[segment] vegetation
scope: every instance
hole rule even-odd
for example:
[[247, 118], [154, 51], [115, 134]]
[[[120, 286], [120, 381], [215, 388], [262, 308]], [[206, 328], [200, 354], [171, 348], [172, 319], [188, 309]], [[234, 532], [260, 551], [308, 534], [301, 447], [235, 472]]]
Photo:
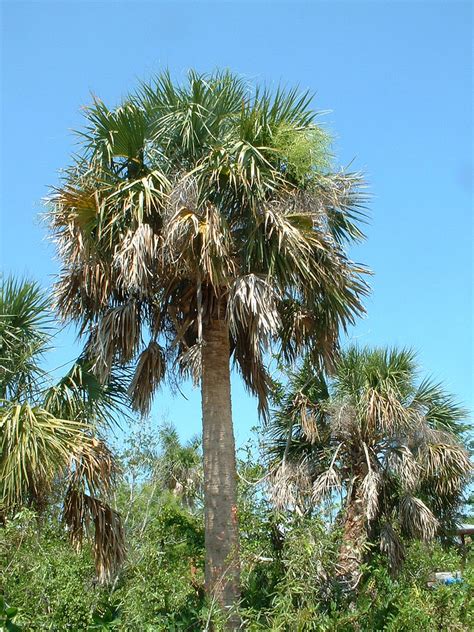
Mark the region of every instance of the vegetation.
[[298, 506], [299, 510], [314, 512], [324, 498], [341, 491], [343, 497], [342, 534], [338, 574], [351, 591], [361, 580], [362, 564], [368, 545], [377, 542], [381, 551], [388, 555], [391, 570], [396, 573], [405, 557], [402, 536], [431, 540], [441, 527], [446, 531], [453, 527], [471, 467], [467, 452], [460, 441], [465, 412], [439, 385], [426, 380], [418, 384], [414, 354], [409, 350], [361, 349], [354, 347], [344, 352], [337, 362], [333, 378], [315, 372], [307, 359], [298, 371], [290, 371], [290, 381], [280, 398], [280, 405], [269, 432], [272, 442], [269, 449], [271, 455], [279, 464], [274, 475], [274, 497], [277, 505]]
[[[206, 597], [204, 589], [204, 517], [198, 491], [193, 508], [183, 502], [161, 482], [161, 473], [169, 455], [166, 445], [168, 430], [156, 432], [145, 424], [139, 426], [119, 455], [122, 465], [133, 464], [132, 469], [117, 482], [117, 505], [125, 519], [128, 553], [121, 572], [113, 583], [104, 586], [96, 582], [91, 549], [87, 544], [78, 554], [70, 548], [64, 530], [58, 527], [54, 509], [43, 518], [41, 530], [31, 510], [20, 511], [0, 532], [0, 552], [3, 562], [2, 581], [6, 602], [17, 610], [14, 620], [21, 630], [148, 630], [153, 631], [222, 629], [224, 622], [219, 609]], [[396, 578], [392, 576], [385, 558], [375, 554], [363, 566], [364, 573], [353, 602], [340, 589], [336, 572], [337, 556], [343, 531], [337, 526], [328, 530], [329, 512], [317, 510], [314, 515], [275, 511], [262, 473], [262, 461], [254, 445], [239, 451], [239, 503], [242, 570], [242, 597], [239, 612], [245, 630], [316, 630], [320, 631], [450, 629], [468, 631], [473, 625], [472, 605], [474, 575], [469, 558], [465, 561], [456, 546], [443, 547], [439, 542], [427, 543], [402, 536], [406, 547], [405, 563]], [[456, 571], [462, 569], [465, 583], [428, 589], [426, 583], [432, 571]], [[135, 484], [130, 486], [132, 471]]]
[[79, 548], [92, 520], [94, 525], [94, 553], [99, 581], [106, 581], [114, 575], [123, 560], [124, 546], [120, 516], [107, 502], [116, 471], [113, 456], [98, 434], [102, 425], [121, 409], [123, 402], [123, 389], [114, 378], [104, 387], [91, 371], [89, 362], [82, 356], [56, 384], [41, 368], [41, 360], [51, 342], [51, 318], [46, 297], [36, 284], [9, 278], [0, 281], [0, 514], [4, 521], [24, 507], [32, 508], [40, 518], [51, 502], [62, 502], [63, 516], [73, 543]]

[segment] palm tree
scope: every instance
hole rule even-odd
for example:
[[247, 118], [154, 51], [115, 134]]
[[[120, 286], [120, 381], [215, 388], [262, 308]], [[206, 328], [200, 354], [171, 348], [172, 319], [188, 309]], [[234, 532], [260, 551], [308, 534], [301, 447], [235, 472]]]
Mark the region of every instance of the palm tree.
[[161, 451], [158, 457], [154, 474], [162, 489], [166, 489], [179, 499], [189, 508], [193, 508], [196, 501], [201, 495], [203, 481], [202, 471], [201, 442], [200, 437], [194, 437], [182, 445], [176, 428], [170, 423], [165, 423], [159, 429], [159, 440]]
[[124, 545], [120, 517], [105, 501], [114, 479], [115, 469], [113, 458], [105, 443], [97, 437], [98, 424], [110, 421], [123, 404], [123, 393], [114, 378], [104, 387], [91, 372], [88, 360], [80, 358], [57, 384], [53, 384], [41, 366], [41, 361], [51, 342], [53, 325], [46, 296], [35, 283], [7, 278], [0, 281], [0, 514], [4, 520], [23, 506], [31, 506], [41, 515], [50, 503], [53, 489], [60, 487], [64, 493], [64, 519], [74, 544], [79, 546], [88, 530], [89, 520], [94, 521], [94, 549], [98, 579], [102, 582], [109, 580], [116, 571], [124, 556]]
[[295, 92], [255, 90], [227, 71], [203, 76], [191, 71], [186, 85], [175, 85], [165, 72], [113, 110], [97, 99], [85, 112], [87, 124], [81, 135], [82, 148], [51, 200], [50, 224], [63, 266], [56, 290], [57, 306], [64, 319], [76, 321], [87, 338], [88, 352], [105, 376], [114, 363], [136, 365], [130, 388], [134, 409], [148, 413], [155, 390], [164, 377], [191, 375], [201, 383], [202, 399], [207, 591], [226, 607], [236, 603], [239, 596], [238, 529], [236, 502], [236, 469], [230, 393], [230, 358], [257, 399], [261, 413], [266, 414], [269, 384], [263, 356], [271, 343], [277, 342], [288, 359], [308, 349], [316, 360], [330, 366], [336, 351], [339, 332], [362, 312], [361, 297], [366, 291], [362, 268], [347, 260], [343, 244], [363, 237], [357, 224], [361, 214], [362, 182], [358, 175], [331, 171], [327, 136], [315, 123], [309, 97]]
[[342, 544], [339, 558], [340, 578], [345, 586], [354, 589], [361, 577], [360, 569], [368, 543], [378, 541], [381, 551], [388, 555], [392, 569], [396, 570], [403, 559], [402, 535], [430, 540], [442, 526], [449, 526], [462, 501], [462, 495], [470, 470], [470, 462], [461, 442], [465, 412], [441, 386], [425, 380], [418, 384], [415, 357], [410, 350], [360, 349], [354, 347], [343, 353], [336, 365], [334, 378], [329, 379], [306, 360], [298, 371], [291, 373], [287, 392], [279, 397], [277, 410], [269, 432], [271, 457], [281, 462], [275, 478], [275, 499], [289, 502], [305, 510], [314, 508], [324, 497], [342, 489], [345, 495], [342, 516]]

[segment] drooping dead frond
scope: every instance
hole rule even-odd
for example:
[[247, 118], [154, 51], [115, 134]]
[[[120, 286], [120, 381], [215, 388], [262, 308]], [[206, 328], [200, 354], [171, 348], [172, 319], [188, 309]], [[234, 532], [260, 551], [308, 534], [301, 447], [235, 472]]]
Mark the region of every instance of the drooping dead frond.
[[134, 231], [129, 230], [120, 244], [116, 246], [113, 264], [117, 271], [117, 281], [120, 287], [129, 292], [146, 295], [150, 287], [156, 265], [156, 259], [158, 252], [158, 238], [149, 224], [141, 223]]
[[111, 581], [115, 576], [124, 560], [126, 551], [124, 533], [120, 515], [108, 505], [99, 499], [93, 497], [73, 485], [69, 488], [66, 498], [63, 514], [63, 520], [67, 526], [72, 544], [78, 549], [82, 547], [83, 540], [87, 535], [92, 522], [93, 528], [94, 556], [98, 581], [103, 584]]
[[372, 521], [377, 514], [379, 503], [379, 496], [381, 479], [380, 474], [371, 468], [361, 482], [361, 493], [364, 503], [367, 520]]
[[78, 486], [87, 486], [91, 494], [95, 495], [108, 494], [114, 481], [117, 470], [117, 466], [111, 452], [104, 442], [96, 438], [91, 438], [90, 443], [83, 447], [79, 447], [72, 452], [70, 462], [71, 475], [70, 479], [73, 485]]
[[340, 476], [335, 467], [331, 467], [318, 476], [315, 480], [312, 487], [312, 495], [313, 501], [317, 504], [327, 497], [333, 492], [341, 489], [342, 483]]
[[334, 491], [342, 488], [342, 480], [336, 466], [336, 462], [339, 454], [343, 447], [341, 442], [337, 447], [333, 455], [328, 469], [322, 473], [314, 480], [312, 488], [312, 497], [314, 502], [317, 503], [321, 502], [324, 498], [328, 496]]
[[54, 292], [53, 296], [55, 309], [64, 320], [79, 320], [86, 324], [92, 313], [98, 310], [102, 310], [107, 307], [114, 280], [110, 275], [103, 262], [94, 260], [64, 268], [54, 286]]
[[[423, 445], [417, 452], [417, 461], [424, 470], [422, 479], [430, 479], [432, 486], [437, 494], [447, 496], [458, 493], [466, 483], [473, 468], [467, 453], [465, 449], [452, 438], [451, 444], [446, 442], [445, 433], [439, 438], [445, 441], [438, 443], [429, 442]], [[432, 431], [432, 439], [434, 439], [433, 433], [437, 433], [437, 431]]]
[[184, 376], [191, 378], [194, 385], [197, 386], [201, 377], [202, 361], [202, 345], [197, 343], [181, 353], [178, 357], [178, 361], [180, 368], [180, 370]]
[[388, 456], [388, 461], [387, 465], [390, 471], [397, 477], [403, 489], [408, 493], [412, 493], [419, 484], [422, 468], [415, 458], [410, 449], [405, 445], [394, 445]]
[[308, 469], [308, 465], [307, 461], [293, 462], [284, 459], [268, 480], [270, 491], [271, 502], [278, 510], [289, 509], [302, 513], [301, 507], [304, 503], [304, 498], [309, 498], [311, 491], [311, 480]]
[[115, 359], [122, 363], [126, 363], [133, 359], [140, 340], [140, 311], [138, 303], [133, 299], [122, 305], [110, 309], [102, 318], [92, 334], [89, 346], [89, 353], [95, 361], [94, 369], [101, 375], [108, 376]]
[[109, 506], [96, 498], [86, 497], [86, 501], [94, 523], [94, 554], [98, 579], [102, 583], [110, 582], [114, 577], [124, 560], [126, 551], [124, 533], [121, 520], [120, 515]]
[[400, 499], [399, 509], [400, 521], [405, 532], [411, 535], [424, 540], [430, 540], [434, 538], [438, 527], [438, 521], [430, 510], [421, 499], [409, 495], [405, 495]]
[[301, 425], [301, 429], [308, 441], [313, 445], [319, 438], [319, 434], [317, 421], [317, 417], [315, 414], [315, 404], [311, 402], [309, 398], [300, 390], [295, 395], [292, 402], [293, 414], [293, 418]]
[[280, 298], [275, 290], [266, 278], [253, 274], [237, 277], [229, 287], [227, 302], [227, 317], [231, 334], [237, 336], [240, 328], [245, 328], [249, 341], [255, 353], [260, 345], [268, 346], [271, 338], [277, 335], [281, 323], [277, 305]]
[[405, 550], [402, 541], [390, 523], [384, 523], [381, 528], [380, 533], [380, 549], [381, 553], [387, 556], [392, 574], [395, 575], [400, 569], [405, 558]]
[[103, 500], [109, 496], [115, 477], [117, 467], [111, 452], [101, 440], [93, 438], [89, 445], [75, 450], [71, 456], [69, 482], [63, 510], [63, 520], [67, 526], [71, 542], [78, 551], [81, 547], [84, 539], [89, 536], [91, 526], [93, 525], [94, 554], [97, 576], [100, 583], [109, 582], [114, 576], [125, 558], [125, 539], [120, 515]]
[[132, 399], [132, 407], [143, 415], [148, 414], [151, 406], [153, 395], [157, 387], [163, 378], [165, 373], [165, 361], [162, 349], [155, 341], [151, 341], [139, 357], [129, 391]]

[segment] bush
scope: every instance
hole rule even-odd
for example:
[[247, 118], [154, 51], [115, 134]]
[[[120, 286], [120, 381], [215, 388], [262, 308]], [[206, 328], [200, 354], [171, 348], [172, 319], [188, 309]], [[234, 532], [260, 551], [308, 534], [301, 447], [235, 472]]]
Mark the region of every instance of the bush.
[[[29, 511], [22, 512], [0, 530], [1, 578], [5, 604], [12, 608], [9, 617], [23, 631], [109, 630], [124, 631], [203, 631], [212, 619], [215, 631], [221, 629], [219, 613], [207, 603], [204, 594], [204, 543], [202, 515], [185, 509], [171, 495], [161, 494], [148, 507], [141, 502], [131, 508], [134, 514], [128, 524], [128, 559], [114, 586], [102, 587], [95, 582], [92, 554], [86, 545], [80, 553], [73, 552], [57, 520], [44, 519], [40, 528], [35, 516]], [[426, 583], [430, 573], [437, 570], [455, 571], [462, 568], [462, 560], [454, 548], [445, 549], [439, 544], [412, 543], [408, 546], [405, 566], [397, 579], [390, 576], [384, 559], [376, 557], [366, 569], [357, 597], [352, 599], [340, 593], [333, 579], [338, 546], [338, 532], [329, 532], [323, 520], [274, 515], [256, 489], [249, 487], [241, 490], [242, 570], [243, 589], [241, 615], [246, 630], [257, 632], [265, 630], [300, 632], [349, 632], [446, 630], [463, 631], [474, 629], [472, 606], [474, 571], [468, 563], [463, 571], [465, 583], [428, 589]]]

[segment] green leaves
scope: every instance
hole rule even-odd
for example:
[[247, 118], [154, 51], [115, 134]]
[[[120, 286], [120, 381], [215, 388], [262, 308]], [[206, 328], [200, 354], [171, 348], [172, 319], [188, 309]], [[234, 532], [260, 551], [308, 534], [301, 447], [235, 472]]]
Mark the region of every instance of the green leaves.
[[44, 408], [31, 406], [27, 403], [18, 404], [2, 400], [0, 404], [0, 505], [4, 511], [30, 503], [40, 503], [48, 495], [54, 477], [66, 470], [70, 460], [79, 449], [87, 450], [90, 443], [87, 433], [89, 427], [79, 421], [56, 418]]
[[[282, 482], [292, 493], [292, 505], [306, 506], [308, 512], [339, 487], [345, 490], [345, 513], [353, 497], [362, 506], [365, 535], [377, 539], [396, 570], [403, 558], [402, 534], [408, 538], [432, 539], [440, 529], [450, 529], [454, 524], [472, 468], [462, 441], [464, 411], [442, 387], [425, 380], [418, 384], [418, 369], [414, 352], [408, 349], [361, 348], [351, 347], [337, 357], [333, 375], [327, 377], [308, 355], [298, 370], [288, 372], [289, 382], [284, 396], [278, 389], [278, 406], [268, 430], [268, 453], [273, 467], [278, 468], [273, 481], [278, 488]], [[300, 476], [303, 470], [310, 479], [310, 484]]]
[[17, 608], [9, 606], [4, 599], [3, 595], [0, 595], [0, 632], [19, 632], [22, 628], [15, 624], [13, 620], [16, 616], [18, 612]]
[[33, 394], [42, 376], [40, 365], [41, 356], [47, 349], [52, 322], [47, 297], [37, 284], [26, 280], [18, 281], [11, 277], [0, 279], [0, 398], [9, 398], [16, 399]]

